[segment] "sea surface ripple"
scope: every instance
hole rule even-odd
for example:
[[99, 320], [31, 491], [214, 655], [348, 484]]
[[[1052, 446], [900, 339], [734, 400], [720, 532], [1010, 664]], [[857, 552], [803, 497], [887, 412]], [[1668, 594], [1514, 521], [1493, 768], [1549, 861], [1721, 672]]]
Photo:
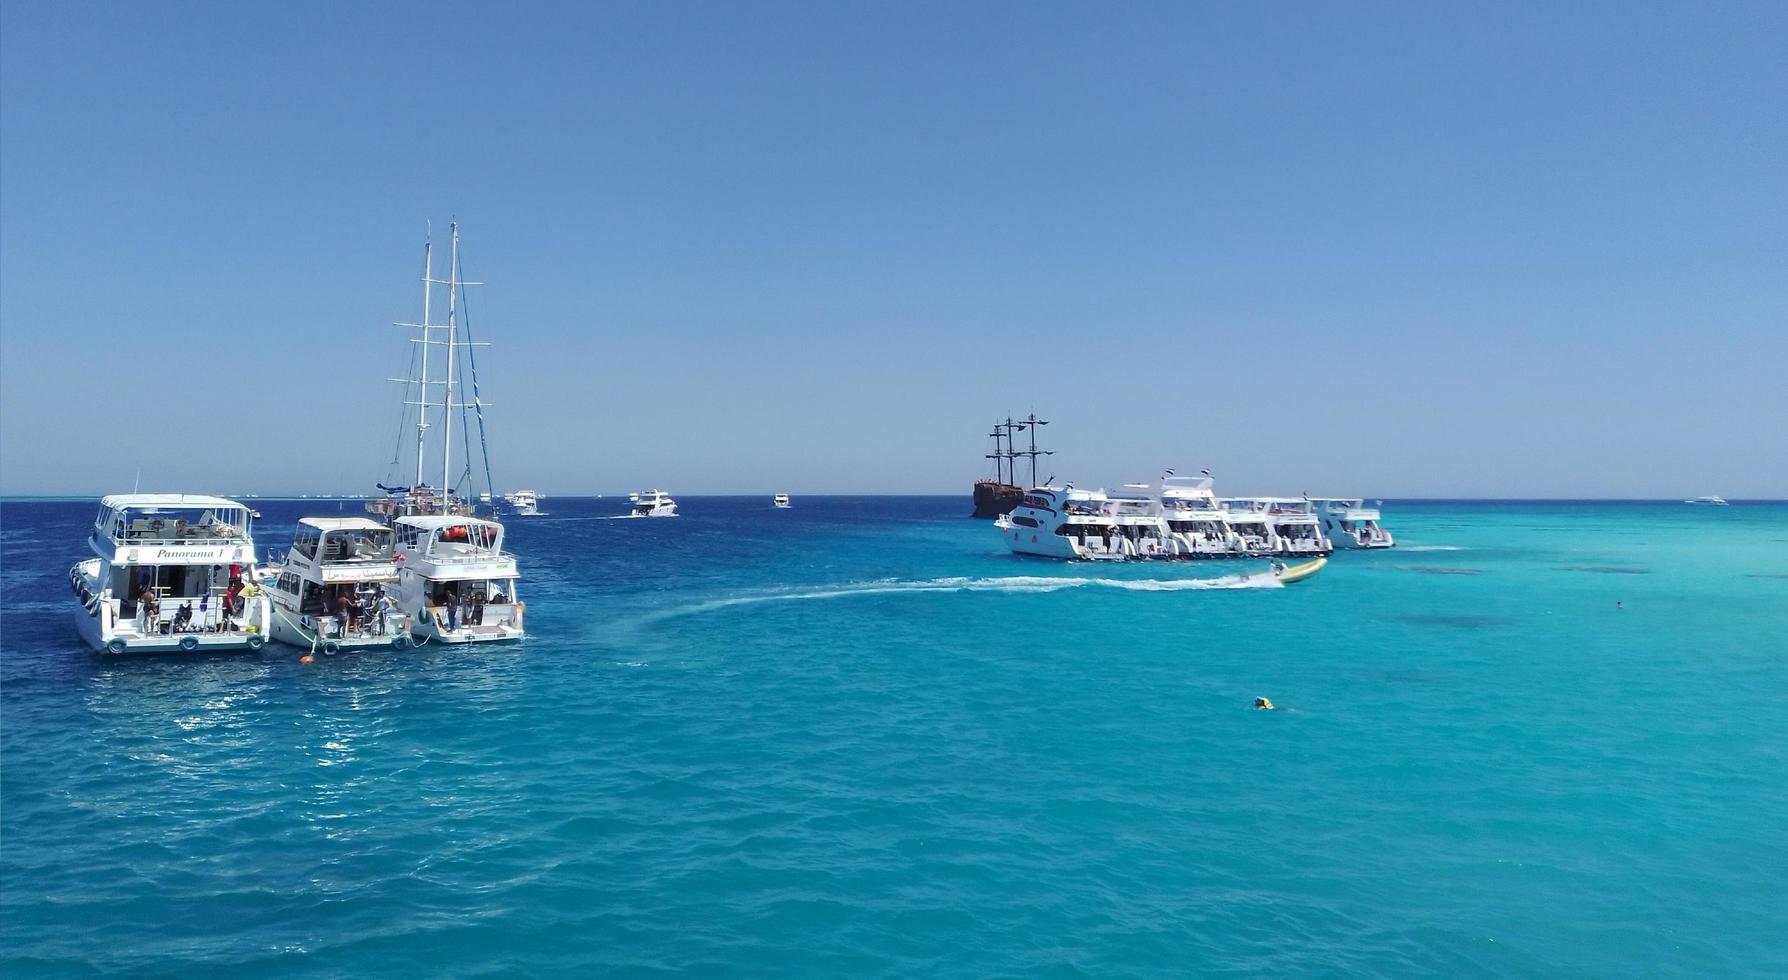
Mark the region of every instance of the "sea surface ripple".
[[[803, 498], [779, 512], [764, 498], [687, 498], [677, 520], [615, 520], [621, 501], [548, 499], [551, 517], [510, 521], [532, 636], [514, 647], [344, 654], [305, 665], [281, 646], [250, 656], [98, 660], [75, 639], [65, 573], [80, 553], [93, 502], [4, 502], [0, 516], [0, 968], [9, 978], [123, 973], [190, 976], [796, 975], [811, 976], [1788, 976], [1788, 551], [1788, 505], [1389, 503], [1401, 550], [1340, 556], [1318, 577], [1289, 588], [1252, 588], [1225, 565], [1061, 566], [1012, 558], [958, 498]], [[298, 516], [353, 507], [330, 501], [260, 501], [262, 549], [285, 546]]]

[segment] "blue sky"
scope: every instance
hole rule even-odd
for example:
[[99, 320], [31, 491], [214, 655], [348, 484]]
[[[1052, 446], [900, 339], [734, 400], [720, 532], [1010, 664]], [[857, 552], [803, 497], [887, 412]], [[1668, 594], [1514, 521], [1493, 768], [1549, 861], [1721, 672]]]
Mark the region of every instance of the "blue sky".
[[1211, 467], [1225, 492], [1510, 496], [1788, 496], [1788, 4], [1591, 4], [686, 4], [564, 5], [6, 4], [0, 18], [0, 493], [97, 493], [131, 486], [223, 492], [364, 490], [387, 472], [408, 345], [390, 322], [414, 317], [424, 223], [463, 222], [475, 328], [497, 345], [480, 355], [498, 486], [581, 494], [659, 485], [675, 491], [959, 492], [979, 473], [990, 421], [1034, 409], [1052, 419], [1053, 470], [1084, 485]]

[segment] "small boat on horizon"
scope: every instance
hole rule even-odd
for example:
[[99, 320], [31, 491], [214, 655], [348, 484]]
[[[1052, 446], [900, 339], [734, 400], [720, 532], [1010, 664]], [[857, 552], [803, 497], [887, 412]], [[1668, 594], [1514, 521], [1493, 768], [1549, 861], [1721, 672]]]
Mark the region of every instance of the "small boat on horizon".
[[501, 497], [509, 505], [511, 514], [524, 517], [545, 516], [538, 508], [539, 495], [533, 490], [516, 490]]
[[1707, 495], [1686, 500], [1683, 502], [1691, 505], [1714, 506], [1729, 506], [1729, 502], [1723, 498], [1717, 495]]
[[774, 509], [791, 509], [791, 502], [789, 496], [785, 493], [778, 493], [773, 496], [772, 501]]

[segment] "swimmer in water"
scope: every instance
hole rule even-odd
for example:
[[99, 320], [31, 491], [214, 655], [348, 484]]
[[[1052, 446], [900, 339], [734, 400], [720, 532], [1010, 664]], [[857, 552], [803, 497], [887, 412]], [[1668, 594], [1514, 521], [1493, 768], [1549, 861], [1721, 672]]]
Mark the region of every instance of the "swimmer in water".
[[1617, 601], [1617, 609], [1624, 609], [1624, 601]]
[[1262, 697], [1257, 697], [1254, 702], [1254, 707], [1258, 710], [1268, 711], [1275, 710], [1275, 706], [1268, 698]]

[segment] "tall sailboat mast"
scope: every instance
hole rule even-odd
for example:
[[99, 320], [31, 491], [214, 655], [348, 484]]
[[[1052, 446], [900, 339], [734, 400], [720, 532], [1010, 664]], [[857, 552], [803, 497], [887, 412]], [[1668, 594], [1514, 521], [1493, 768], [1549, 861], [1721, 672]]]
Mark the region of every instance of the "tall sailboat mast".
[[429, 426], [427, 419], [428, 387], [429, 319], [432, 288], [432, 235], [425, 240], [424, 305], [421, 326], [422, 333], [420, 383], [420, 407], [417, 414], [417, 436], [415, 485], [421, 485], [423, 478], [426, 430]]
[[458, 261], [457, 257], [459, 240], [456, 220], [450, 224], [451, 242], [447, 331], [447, 370], [443, 401], [444, 432], [443, 437], [443, 479], [441, 485], [443, 495], [449, 494], [451, 490], [451, 443], [454, 373], [456, 354], [455, 345], [456, 335], [456, 305]]

